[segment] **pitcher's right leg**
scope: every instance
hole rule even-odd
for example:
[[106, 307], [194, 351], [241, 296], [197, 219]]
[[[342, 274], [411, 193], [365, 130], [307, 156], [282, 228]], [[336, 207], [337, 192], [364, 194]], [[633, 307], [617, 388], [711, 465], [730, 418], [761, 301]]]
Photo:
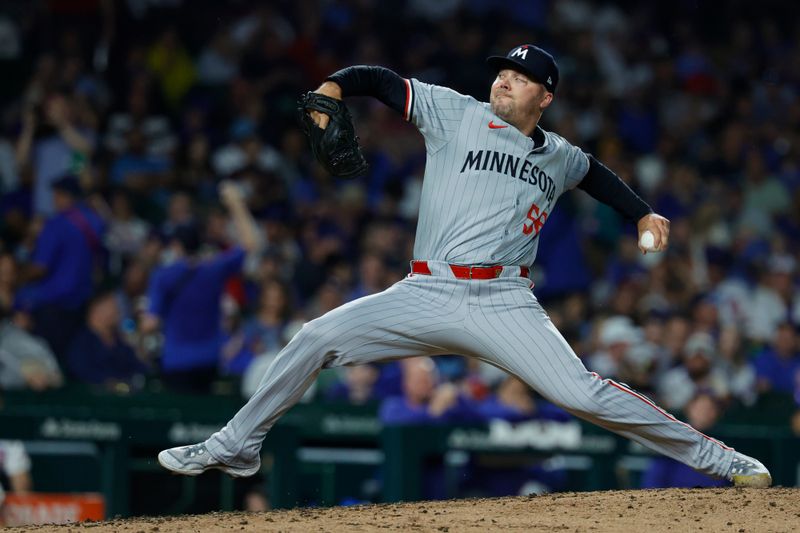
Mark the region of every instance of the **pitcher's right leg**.
[[460, 327], [464, 320], [465, 283], [416, 275], [399, 282], [383, 292], [348, 303], [306, 324], [281, 352], [266, 372], [258, 389], [227, 425], [203, 443], [190, 447], [179, 447], [161, 452], [159, 460], [163, 466], [178, 473], [195, 475], [211, 468], [219, 468], [233, 475], [252, 475], [257, 469], [262, 441], [279, 417], [298, 401], [324, 367], [365, 363], [398, 358], [449, 353], [436, 341]]

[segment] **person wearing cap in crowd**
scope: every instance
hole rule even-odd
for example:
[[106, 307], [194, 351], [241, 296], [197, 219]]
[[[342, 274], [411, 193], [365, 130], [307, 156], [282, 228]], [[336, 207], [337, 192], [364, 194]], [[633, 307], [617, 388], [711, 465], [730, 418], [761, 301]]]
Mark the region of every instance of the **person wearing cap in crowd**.
[[718, 352], [714, 338], [710, 334], [703, 332], [695, 332], [688, 338], [684, 347], [682, 363], [664, 374], [659, 381], [657, 388], [660, 401], [667, 409], [682, 410], [698, 392], [705, 391], [712, 393], [716, 398], [727, 399], [730, 391], [725, 373], [717, 366], [716, 361]]
[[221, 327], [221, 299], [227, 279], [241, 271], [247, 254], [260, 252], [261, 242], [256, 224], [245, 203], [239, 187], [229, 181], [220, 185], [220, 195], [223, 203], [229, 210], [240, 244], [225, 252], [206, 259], [199, 257], [203, 237], [196, 225], [190, 224], [175, 227], [164, 256], [166, 263], [152, 273], [148, 289], [148, 309], [140, 324], [143, 333], [152, 333], [161, 327], [164, 337], [161, 365], [162, 376], [167, 386], [176, 392], [203, 393], [210, 391], [211, 384], [217, 376], [224, 336]]
[[92, 295], [95, 270], [102, 255], [102, 241], [105, 225], [99, 215], [81, 201], [82, 191], [77, 178], [68, 174], [53, 183], [53, 197], [56, 213], [46, 221], [36, 241], [31, 262], [21, 272], [22, 281], [27, 283], [18, 291], [15, 305], [17, 309], [31, 314], [34, 322], [34, 333], [44, 338], [50, 345], [59, 360], [63, 360], [72, 337], [82, 324], [85, 305]]
[[84, 383], [103, 386], [110, 389], [128, 390], [141, 384], [145, 374], [149, 373], [149, 367], [138, 358], [133, 348], [126, 342], [121, 333], [121, 310], [115, 294], [109, 290], [95, 295], [89, 303], [85, 326], [74, 336], [66, 357], [66, 370], [72, 378]]
[[619, 366], [619, 371], [618, 375], [620, 380], [645, 395], [649, 395], [654, 393], [656, 376], [659, 362], [658, 358], [659, 354], [659, 347], [654, 344], [642, 341], [631, 347], [627, 350]]
[[629, 349], [643, 339], [641, 333], [629, 318], [625, 316], [614, 316], [606, 319], [600, 327], [599, 340], [600, 350], [588, 357], [587, 365], [590, 369], [605, 377], [614, 378], [619, 377], [620, 367]]

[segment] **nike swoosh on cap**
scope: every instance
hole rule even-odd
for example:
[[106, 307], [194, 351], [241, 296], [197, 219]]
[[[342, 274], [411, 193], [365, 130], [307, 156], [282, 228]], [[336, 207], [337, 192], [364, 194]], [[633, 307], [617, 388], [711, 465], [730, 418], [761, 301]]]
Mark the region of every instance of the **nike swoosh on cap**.
[[492, 129], [500, 129], [507, 128], [507, 125], [497, 125], [492, 122], [494, 121], [490, 121], [488, 125], [489, 128]]

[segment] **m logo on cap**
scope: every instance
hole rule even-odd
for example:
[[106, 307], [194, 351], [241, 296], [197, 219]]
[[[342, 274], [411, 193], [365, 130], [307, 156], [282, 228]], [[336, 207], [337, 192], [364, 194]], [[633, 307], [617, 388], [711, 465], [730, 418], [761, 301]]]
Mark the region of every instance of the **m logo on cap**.
[[528, 52], [528, 51], [527, 47], [519, 47], [510, 54], [510, 57], [520, 56], [523, 60], [526, 60], [526, 56]]

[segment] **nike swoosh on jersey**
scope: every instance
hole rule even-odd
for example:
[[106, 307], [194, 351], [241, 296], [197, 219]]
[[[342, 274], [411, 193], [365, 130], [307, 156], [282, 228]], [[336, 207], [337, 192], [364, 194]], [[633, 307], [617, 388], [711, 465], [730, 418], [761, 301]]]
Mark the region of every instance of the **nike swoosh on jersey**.
[[488, 125], [489, 128], [492, 129], [500, 129], [507, 128], [507, 126], [505, 125], [497, 125], [492, 122], [494, 121], [490, 121]]

